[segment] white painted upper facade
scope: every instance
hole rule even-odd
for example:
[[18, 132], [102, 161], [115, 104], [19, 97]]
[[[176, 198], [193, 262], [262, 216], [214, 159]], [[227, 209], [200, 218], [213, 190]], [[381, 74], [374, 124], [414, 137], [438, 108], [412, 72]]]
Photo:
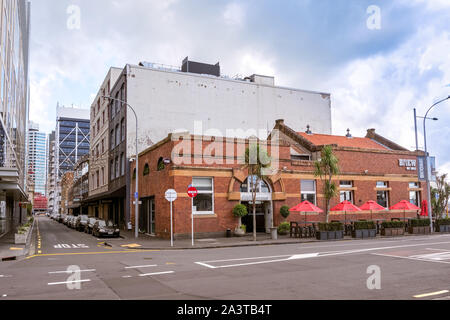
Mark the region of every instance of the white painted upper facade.
[[[298, 131], [306, 130], [306, 126], [310, 125], [316, 133], [331, 134], [331, 94], [275, 86], [273, 77], [253, 75], [254, 82], [245, 81], [213, 76], [164, 70], [138, 66], [127, 65], [127, 102], [135, 109], [139, 121], [138, 138], [139, 152], [167, 137], [168, 133], [187, 131], [196, 134], [229, 137], [248, 137], [254, 134], [265, 140], [273, 128], [277, 119], [285, 119]], [[135, 156], [135, 117], [128, 111], [127, 122], [127, 157]]]

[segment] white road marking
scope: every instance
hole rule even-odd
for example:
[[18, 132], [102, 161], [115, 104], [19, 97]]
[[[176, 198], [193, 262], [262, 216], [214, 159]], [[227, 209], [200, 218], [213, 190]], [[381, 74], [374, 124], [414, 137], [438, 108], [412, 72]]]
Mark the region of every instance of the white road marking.
[[155, 267], [158, 265], [142, 265], [140, 266], [131, 266], [125, 267], [125, 269], [129, 269], [140, 268]]
[[140, 274], [139, 276], [143, 277], [146, 276], [160, 275], [165, 274], [170, 274], [175, 272], [173, 271], [168, 271], [164, 272], [151, 273], [147, 274]]
[[[209, 261], [195, 262], [195, 263], [212, 269], [219, 268], [223, 268], [244, 266], [270, 263], [288, 261], [302, 259], [321, 257], [330, 256], [351, 254], [362, 253], [373, 251], [392, 249], [401, 248], [414, 247], [427, 245], [444, 244], [449, 244], [450, 242], [437, 242], [439, 243], [434, 243], [403, 245], [382, 247], [359, 249], [327, 252], [299, 254], [275, 256], [245, 258], [229, 259]], [[211, 263], [224, 262], [239, 261], [258, 260], [260, 259], [271, 259], [261, 261], [241, 263], [237, 264], [221, 265], [217, 266], [211, 265]], [[423, 261], [431, 261], [429, 260], [420, 260]], [[441, 260], [436, 262], [442, 262]]]
[[133, 276], [127, 275], [126, 276], [122, 276], [122, 278], [131, 278]]
[[420, 259], [437, 261], [448, 260], [450, 259], [450, 252], [438, 252], [440, 253], [425, 254], [419, 255], [415, 255], [409, 257], [413, 258], [417, 258]]
[[13, 276], [10, 275], [0, 275], [0, 278], [9, 278]]
[[410, 260], [428, 262], [435, 262], [439, 263], [450, 264], [450, 262], [436, 260], [432, 260], [426, 259], [416, 258], [401, 256], [391, 255], [387, 254], [383, 254], [373, 253], [373, 255], [380, 256], [395, 258], [405, 259]]
[[95, 269], [88, 269], [90, 270], [69, 271], [61, 271], [47, 272], [50, 274], [68, 273], [84, 272], [94, 272], [97, 270]]
[[62, 282], [48, 283], [49, 287], [51, 285], [56, 285], [69, 284], [85, 282], [90, 282], [91, 280], [89, 279], [85, 279], [87, 280], [78, 280]]
[[443, 290], [441, 291], [440, 291], [429, 293], [412, 296], [415, 298], [421, 298], [437, 295], [439, 295], [450, 292], [447, 290]]
[[3, 294], [2, 297], [7, 297], [7, 295], [5, 294]]
[[450, 250], [446, 249], [431, 248], [426, 248], [426, 250], [437, 251], [449, 252], [450, 254]]

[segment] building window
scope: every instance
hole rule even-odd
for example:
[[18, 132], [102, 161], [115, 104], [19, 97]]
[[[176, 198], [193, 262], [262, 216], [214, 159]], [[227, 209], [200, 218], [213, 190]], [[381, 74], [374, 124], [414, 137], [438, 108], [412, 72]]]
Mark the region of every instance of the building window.
[[[377, 203], [382, 206], [386, 208], [388, 208], [389, 204], [389, 194], [388, 190], [377, 190]], [[388, 183], [384, 181], [378, 181], [376, 185], [376, 188], [381, 188], [379, 189], [388, 188]]]
[[125, 139], [125, 123], [124, 118], [122, 118], [121, 123], [121, 141], [124, 141]]
[[111, 181], [115, 179], [114, 164], [114, 160], [111, 160], [110, 165], [110, 179]]
[[116, 177], [117, 179], [120, 175], [119, 163], [119, 159], [118, 155], [115, 159], [115, 167]]
[[124, 153], [121, 153], [120, 159], [121, 167], [121, 175], [122, 177], [125, 173], [125, 158]]
[[164, 160], [162, 157], [160, 157], [157, 164], [157, 171], [161, 171], [165, 169], [165, 165]]
[[116, 140], [115, 144], [116, 146], [119, 145], [120, 141], [120, 128], [118, 123], [115, 128], [116, 132]]
[[213, 197], [214, 199], [213, 184], [213, 178], [193, 178], [192, 182], [192, 186], [198, 190], [198, 195], [192, 201], [192, 210], [193, 214], [214, 214], [214, 204]]
[[133, 171], [132, 179], [134, 179], [132, 180], [136, 179], [136, 167]]
[[409, 188], [420, 188], [419, 183], [417, 182], [410, 182], [409, 184]]
[[[257, 179], [256, 175], [248, 178], [242, 183], [240, 188], [240, 192], [245, 193], [252, 193], [253, 189], [253, 185], [254, 185]], [[270, 190], [267, 184], [267, 183], [262, 180], [260, 180], [258, 185], [256, 187], [256, 192], [259, 193], [270, 193]]]
[[[353, 191], [351, 190], [341, 190], [340, 193], [340, 200], [341, 202], [346, 201], [350, 201], [348, 202], [354, 203], [353, 198]], [[352, 188], [353, 186], [353, 182], [351, 181], [340, 181], [340, 188], [343, 189], [348, 188]]]
[[96, 178], [97, 188], [100, 187], [100, 177], [98, 169], [96, 173], [96, 176], [97, 180]]
[[102, 155], [103, 154], [104, 154], [105, 151], [104, 146], [104, 139], [103, 137], [101, 144]]
[[111, 150], [114, 149], [115, 144], [114, 143], [115, 133], [114, 135], [114, 130], [111, 130], [110, 135], [110, 148]]
[[146, 163], [144, 167], [143, 175], [145, 175], [143, 176], [149, 175], [150, 172], [149, 165]]
[[101, 171], [101, 178], [102, 186], [105, 185], [105, 180], [104, 169], [102, 166]]
[[417, 206], [418, 207], [420, 207], [420, 192], [418, 191], [410, 191], [409, 194], [409, 199], [410, 203], [411, 203]]
[[315, 180], [301, 180], [301, 201], [308, 201], [315, 205], [316, 205], [316, 184]]
[[103, 110], [102, 115], [102, 123], [105, 124], [105, 110]]

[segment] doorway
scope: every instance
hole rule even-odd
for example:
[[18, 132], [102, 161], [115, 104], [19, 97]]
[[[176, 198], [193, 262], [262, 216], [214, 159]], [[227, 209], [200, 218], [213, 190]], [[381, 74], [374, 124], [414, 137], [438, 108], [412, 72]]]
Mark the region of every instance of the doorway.
[[145, 233], [152, 235], [156, 235], [155, 203], [155, 199], [153, 198], [144, 198], [146, 199], [141, 199], [142, 203], [140, 207], [140, 217], [139, 221], [140, 225], [140, 229]]
[[[266, 208], [269, 203], [268, 202], [256, 201], [256, 232], [262, 233], [266, 233]], [[251, 202], [243, 202], [241, 203], [247, 207], [248, 214], [242, 218], [242, 224], [246, 225], [246, 229], [247, 233], [253, 233], [253, 206]]]

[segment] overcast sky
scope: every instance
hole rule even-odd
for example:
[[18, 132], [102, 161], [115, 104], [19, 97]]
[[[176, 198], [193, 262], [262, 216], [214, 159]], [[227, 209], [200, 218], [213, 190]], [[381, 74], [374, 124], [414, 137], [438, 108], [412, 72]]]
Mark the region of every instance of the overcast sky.
[[[345, 135], [348, 127], [354, 136], [365, 136], [367, 128], [376, 128], [378, 133], [412, 150], [415, 146], [413, 108], [421, 115], [438, 99], [450, 95], [450, 0], [444, 0], [325, 0], [269, 1], [259, 0], [237, 1], [213, 0], [94, 0], [32, 0], [31, 64], [30, 68], [31, 86], [30, 120], [38, 122], [42, 130], [48, 132], [55, 128], [55, 107], [57, 102], [66, 106], [89, 107], [110, 66], [123, 67], [127, 63], [135, 64], [144, 61], [180, 66], [182, 59], [189, 55], [191, 60], [212, 63], [220, 62], [223, 73], [229, 76], [259, 74], [273, 75], [277, 85], [332, 93], [333, 134]], [[450, 102], [444, 102], [430, 113], [440, 121], [427, 121], [427, 138], [429, 152], [437, 157], [437, 165], [441, 173], [450, 172]], [[373, 10], [367, 10], [373, 4], [380, 9], [380, 25]], [[422, 122], [419, 122], [419, 146], [423, 148]]]

